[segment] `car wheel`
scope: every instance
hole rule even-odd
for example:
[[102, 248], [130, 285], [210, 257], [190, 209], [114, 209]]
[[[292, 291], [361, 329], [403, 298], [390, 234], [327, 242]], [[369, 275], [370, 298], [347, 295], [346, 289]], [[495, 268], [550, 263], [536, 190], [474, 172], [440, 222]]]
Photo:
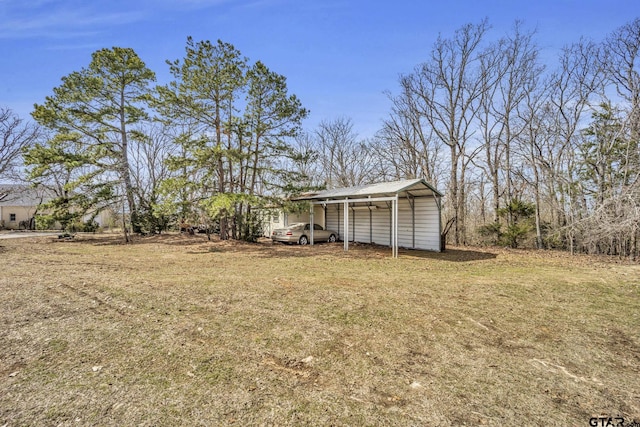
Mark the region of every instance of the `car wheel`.
[[331, 234], [328, 240], [331, 243], [337, 242], [335, 241], [337, 240], [335, 235], [333, 234]]
[[303, 235], [299, 238], [299, 242], [297, 242], [301, 245], [307, 245], [308, 243], [309, 242], [307, 237]]

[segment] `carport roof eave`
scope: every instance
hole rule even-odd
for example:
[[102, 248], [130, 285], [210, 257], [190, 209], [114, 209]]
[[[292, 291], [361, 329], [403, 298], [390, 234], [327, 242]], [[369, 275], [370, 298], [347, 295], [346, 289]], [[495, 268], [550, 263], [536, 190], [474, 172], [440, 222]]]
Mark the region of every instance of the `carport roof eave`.
[[312, 205], [335, 204], [343, 203], [348, 202], [349, 204], [364, 203], [374, 203], [378, 202], [387, 201], [385, 202], [396, 200], [396, 196], [382, 196], [378, 197], [372, 197], [350, 198], [345, 198], [323, 199], [309, 199]]
[[423, 178], [419, 178], [421, 179], [417, 179], [412, 183], [399, 190], [398, 193], [406, 191], [410, 191], [412, 187], [418, 184], [421, 184], [431, 191], [432, 195], [434, 195], [438, 197], [443, 197], [443, 194], [440, 192]]
[[327, 190], [312, 194], [302, 195], [294, 199], [302, 201], [304, 200], [313, 201], [354, 199], [376, 198], [393, 197], [404, 192], [429, 190], [429, 194], [424, 194], [424, 196], [433, 196], [440, 197], [444, 196], [440, 192], [422, 178], [418, 179], [381, 183], [358, 187], [343, 188], [332, 190]]

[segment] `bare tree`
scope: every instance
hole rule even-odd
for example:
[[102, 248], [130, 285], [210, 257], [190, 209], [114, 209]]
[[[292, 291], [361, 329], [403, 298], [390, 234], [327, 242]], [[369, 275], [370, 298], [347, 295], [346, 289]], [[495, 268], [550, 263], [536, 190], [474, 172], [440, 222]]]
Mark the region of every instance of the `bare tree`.
[[572, 235], [580, 237], [580, 249], [586, 252], [613, 255], [630, 258], [636, 260], [640, 255], [638, 238], [640, 231], [640, 186], [635, 185], [622, 188], [622, 192], [607, 198], [588, 216], [572, 223], [566, 227]]
[[638, 258], [638, 241], [640, 237], [640, 220], [638, 216], [640, 200], [640, 18], [637, 18], [607, 35], [598, 52], [598, 66], [606, 89], [600, 94], [598, 106], [591, 108], [591, 121], [582, 131], [574, 146], [579, 181], [569, 187], [576, 195], [570, 198], [569, 220], [563, 230], [571, 238], [569, 245], [571, 250], [611, 254], [633, 258]]
[[[538, 77], [544, 69], [538, 62], [538, 48], [533, 41], [534, 32], [523, 32], [521, 22], [516, 22], [512, 32], [498, 42], [482, 59], [482, 71], [480, 75], [485, 89], [481, 98], [479, 116], [481, 134], [484, 146], [484, 167], [491, 181], [493, 197], [494, 221], [499, 222], [500, 199], [504, 197], [507, 206], [514, 197], [513, 182], [514, 170], [520, 166], [513, 164], [513, 151], [517, 140], [526, 128], [523, 117], [519, 112], [529, 93], [534, 90]], [[508, 224], [512, 225], [511, 217], [507, 216]]]
[[26, 123], [9, 109], [4, 107], [0, 107], [0, 180], [10, 178], [15, 178], [17, 173], [16, 168], [20, 161], [23, 150], [34, 144], [39, 135], [39, 128], [35, 125]]
[[322, 121], [315, 132], [316, 145], [320, 163], [322, 167], [322, 175], [328, 188], [356, 186], [366, 184], [372, 181], [375, 164], [370, 142], [365, 140], [360, 140], [353, 128], [353, 123], [351, 118], [341, 117], [336, 119]]
[[621, 99], [628, 117], [629, 133], [626, 167], [624, 171], [628, 183], [637, 182], [640, 176], [640, 65], [640, 17], [612, 32], [603, 43], [600, 58], [600, 62], [606, 73], [607, 82], [615, 87], [617, 94]]
[[[589, 113], [593, 98], [602, 91], [602, 73], [597, 61], [598, 46], [592, 42], [582, 41], [564, 49], [560, 58], [560, 68], [550, 77], [550, 89], [549, 104], [545, 106], [549, 119], [548, 125], [550, 129], [541, 151], [542, 164], [546, 175], [546, 184], [552, 211], [552, 225], [557, 228], [563, 227], [579, 218], [581, 202], [580, 180], [577, 174], [578, 170], [577, 147], [584, 118]], [[573, 251], [574, 239], [570, 233], [563, 238]]]
[[424, 178], [437, 187], [442, 174], [443, 174], [442, 143], [434, 134], [433, 129], [428, 126], [415, 97], [411, 92], [404, 90], [401, 94], [395, 97], [390, 97], [393, 104], [390, 116], [384, 121], [382, 129], [377, 133], [375, 147], [379, 170], [378, 175], [391, 179], [399, 179]]
[[526, 94], [524, 102], [518, 113], [523, 123], [523, 131], [518, 139], [519, 150], [523, 159], [524, 167], [528, 169], [528, 182], [533, 192], [535, 214], [536, 248], [544, 248], [542, 229], [543, 192], [545, 172], [551, 170], [545, 156], [545, 143], [551, 140], [549, 134], [552, 132], [549, 125], [550, 109], [545, 107], [549, 105], [548, 100], [549, 93], [547, 82], [540, 83], [535, 79]]
[[450, 219], [454, 222], [454, 243], [459, 244], [465, 242], [465, 177], [468, 154], [468, 142], [475, 129], [475, 120], [477, 112], [477, 105], [484, 88], [481, 80], [478, 76], [479, 62], [484, 54], [481, 44], [489, 27], [488, 23], [485, 19], [478, 25], [468, 24], [457, 30], [451, 40], [439, 37], [432, 50], [430, 60], [417, 68], [414, 73], [401, 77], [402, 88], [418, 100], [420, 112], [439, 140], [450, 149], [450, 176], [447, 192]]
[[[524, 31], [521, 23], [516, 22], [511, 32], [501, 39], [487, 46], [484, 41], [488, 28], [486, 21], [461, 27], [451, 38], [438, 38], [427, 61], [400, 79], [401, 93], [392, 98], [392, 112], [376, 136], [377, 163], [383, 177], [398, 178], [425, 175], [435, 182], [442, 171], [449, 174], [445, 212], [448, 224], [454, 222], [455, 244], [465, 243], [467, 225], [477, 227], [485, 225], [490, 202], [496, 230], [504, 220], [510, 229], [518, 225], [510, 212], [512, 203], [527, 208], [527, 219], [535, 214], [536, 246], [556, 245], [575, 251], [596, 251], [637, 256], [640, 227], [636, 221], [640, 178], [640, 17], [612, 32], [602, 43], [581, 40], [562, 49], [555, 72], [547, 74], [538, 59], [539, 50], [534, 40], [535, 32]], [[448, 147], [448, 160], [440, 159], [439, 151]], [[605, 221], [616, 221], [616, 226], [606, 225]]]
[[508, 63], [503, 55], [504, 49], [501, 42], [491, 47], [481, 59], [481, 71], [480, 76], [483, 88], [478, 108], [478, 135], [484, 150], [474, 164], [484, 171], [491, 187], [494, 223], [498, 225], [500, 202], [504, 193], [501, 176], [503, 169], [503, 161], [505, 153], [505, 145], [502, 140], [501, 135], [504, 125], [501, 119], [501, 113], [496, 118], [496, 112], [501, 112], [502, 108], [499, 102], [499, 84], [507, 71]]
[[146, 229], [151, 232], [161, 231], [167, 227], [168, 219], [165, 215], [161, 215], [157, 208], [161, 200], [161, 183], [173, 175], [166, 160], [172, 155], [176, 155], [178, 149], [168, 127], [157, 123], [141, 126], [138, 130], [140, 136], [130, 147], [130, 154], [131, 174], [136, 194], [139, 201], [141, 221], [143, 221]]

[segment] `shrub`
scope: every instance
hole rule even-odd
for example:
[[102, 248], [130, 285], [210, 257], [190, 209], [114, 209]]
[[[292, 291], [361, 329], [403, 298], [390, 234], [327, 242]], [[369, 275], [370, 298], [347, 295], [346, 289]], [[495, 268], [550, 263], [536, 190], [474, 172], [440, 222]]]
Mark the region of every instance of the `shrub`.
[[39, 230], [50, 230], [54, 228], [55, 228], [56, 220], [53, 216], [49, 215], [36, 215], [35, 219], [36, 223], [36, 229]]
[[534, 226], [532, 218], [535, 213], [535, 204], [517, 199], [513, 199], [508, 205], [498, 211], [499, 218], [506, 218], [508, 224], [505, 230], [503, 224], [498, 221], [483, 225], [478, 228], [478, 232], [486, 243], [491, 244], [506, 245], [516, 249], [526, 237], [534, 230]]
[[478, 228], [478, 232], [483, 239], [485, 244], [489, 244], [496, 245], [500, 243], [502, 236], [502, 224], [496, 221], [491, 223], [483, 225]]

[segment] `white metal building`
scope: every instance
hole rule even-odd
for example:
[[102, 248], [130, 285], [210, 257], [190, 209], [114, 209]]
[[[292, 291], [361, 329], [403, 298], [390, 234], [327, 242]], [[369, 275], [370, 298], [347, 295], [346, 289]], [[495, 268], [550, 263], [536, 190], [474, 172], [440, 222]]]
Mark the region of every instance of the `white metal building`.
[[344, 249], [348, 250], [349, 242], [373, 243], [392, 247], [393, 256], [397, 256], [398, 247], [437, 251], [441, 251], [441, 200], [443, 195], [423, 179], [414, 179], [374, 184], [365, 186], [337, 189], [305, 194], [295, 199], [302, 201], [309, 201], [312, 206], [309, 217], [309, 222], [316, 222], [328, 229], [337, 231], [340, 239], [344, 241]]

